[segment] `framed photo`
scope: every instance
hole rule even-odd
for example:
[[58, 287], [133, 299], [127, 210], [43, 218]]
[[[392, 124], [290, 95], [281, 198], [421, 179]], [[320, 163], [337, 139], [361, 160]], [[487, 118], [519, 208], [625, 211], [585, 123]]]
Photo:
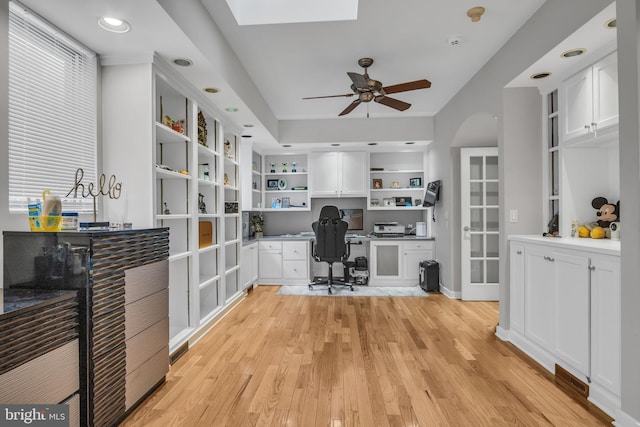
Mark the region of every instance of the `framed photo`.
[[370, 202], [372, 207], [376, 207], [380, 206], [380, 202], [379, 199], [375, 198], [377, 199], [371, 199]]
[[282, 208], [289, 208], [290, 206], [290, 198], [288, 197], [283, 197], [282, 200], [281, 204]]
[[278, 188], [279, 180], [277, 179], [268, 179], [267, 182], [267, 190], [277, 190]]
[[373, 189], [381, 189], [383, 188], [383, 184], [382, 179], [373, 179]]
[[414, 178], [410, 178], [409, 182], [409, 186], [414, 188], [417, 187], [422, 187], [422, 178], [420, 177], [416, 177]]
[[394, 207], [396, 206], [395, 201], [393, 198], [384, 198], [383, 201], [383, 206], [388, 207]]
[[412, 204], [412, 198], [410, 197], [395, 197], [395, 206], [411, 206]]
[[277, 209], [281, 208], [281, 199], [279, 198], [272, 198], [272, 202], [271, 207], [275, 209]]

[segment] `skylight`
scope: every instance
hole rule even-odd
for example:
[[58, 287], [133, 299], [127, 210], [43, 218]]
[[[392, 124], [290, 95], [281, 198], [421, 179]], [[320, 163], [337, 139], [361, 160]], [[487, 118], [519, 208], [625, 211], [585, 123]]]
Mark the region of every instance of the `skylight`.
[[259, 0], [226, 0], [236, 20], [239, 25], [256, 25], [331, 21], [357, 20], [358, 0], [273, 0], [269, 1]]

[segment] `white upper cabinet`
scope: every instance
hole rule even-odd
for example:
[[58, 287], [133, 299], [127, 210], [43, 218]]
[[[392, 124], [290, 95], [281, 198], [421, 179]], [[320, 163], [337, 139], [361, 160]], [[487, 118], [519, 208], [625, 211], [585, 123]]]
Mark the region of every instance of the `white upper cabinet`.
[[560, 103], [563, 115], [562, 124], [562, 142], [570, 142], [579, 139], [591, 139], [611, 133], [618, 125], [618, 97], [617, 54], [614, 52], [588, 68], [567, 79], [561, 86], [560, 95]]
[[313, 153], [309, 155], [310, 169], [310, 185], [312, 197], [366, 197], [367, 193], [366, 178], [367, 153], [363, 152], [328, 152], [326, 153]]

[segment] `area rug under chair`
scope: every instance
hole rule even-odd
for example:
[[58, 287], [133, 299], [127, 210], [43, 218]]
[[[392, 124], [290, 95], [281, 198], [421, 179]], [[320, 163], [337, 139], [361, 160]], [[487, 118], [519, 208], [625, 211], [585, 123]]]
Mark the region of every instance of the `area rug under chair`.
[[418, 286], [406, 287], [384, 287], [370, 286], [354, 285], [354, 290], [350, 291], [348, 287], [337, 286], [333, 287], [332, 294], [329, 294], [326, 286], [318, 286], [311, 290], [305, 285], [283, 285], [277, 293], [279, 295], [306, 296], [368, 296], [391, 297], [427, 297], [428, 293]]

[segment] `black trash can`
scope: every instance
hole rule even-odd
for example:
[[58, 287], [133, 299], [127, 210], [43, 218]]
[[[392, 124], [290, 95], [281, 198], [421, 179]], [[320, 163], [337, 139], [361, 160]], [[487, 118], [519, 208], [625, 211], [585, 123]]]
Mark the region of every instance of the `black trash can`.
[[434, 260], [426, 260], [420, 262], [419, 267], [419, 273], [420, 287], [426, 292], [439, 292], [439, 263]]

